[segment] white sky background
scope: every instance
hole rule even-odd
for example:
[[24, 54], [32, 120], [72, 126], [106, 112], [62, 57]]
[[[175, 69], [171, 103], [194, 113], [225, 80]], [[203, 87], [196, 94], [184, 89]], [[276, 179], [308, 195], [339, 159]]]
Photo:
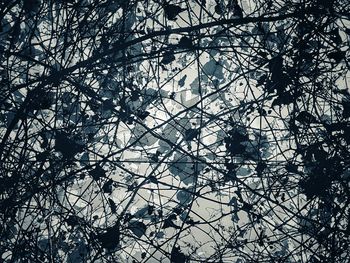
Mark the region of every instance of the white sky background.
[[[198, 247], [197, 254], [199, 258], [206, 258], [216, 252], [216, 247], [224, 244], [231, 239], [242, 239], [255, 240], [259, 234], [255, 228], [249, 228], [237, 238], [238, 229], [243, 228], [249, 220], [246, 212], [240, 210], [237, 214], [240, 220], [236, 222], [232, 221], [230, 212], [234, 209], [232, 202], [238, 202], [238, 208], [242, 206], [235, 192], [236, 188], [231, 181], [215, 191], [206, 184], [210, 180], [217, 181], [223, 175], [212, 169], [201, 176], [197, 183], [185, 178], [194, 171], [189, 165], [181, 167], [183, 176], [171, 174], [168, 163], [183, 157], [185, 153], [202, 158], [215, 167], [222, 167], [225, 156], [225, 145], [221, 142], [226, 135], [228, 116], [247, 128], [249, 136], [253, 143], [257, 143], [257, 134], [263, 133], [268, 143], [267, 149], [261, 149], [262, 156], [269, 162], [282, 163], [293, 155], [294, 143], [286, 139], [288, 135], [283, 119], [289, 116], [292, 107], [275, 107], [267, 117], [261, 117], [255, 111], [247, 120], [237, 109], [242, 107], [242, 102], [248, 105], [263, 98], [265, 92], [255, 84], [259, 76], [248, 75], [250, 61], [245, 60], [255, 51], [250, 47], [242, 47], [242, 42], [234, 39], [230, 44], [225, 37], [213, 39], [204, 35], [219, 31], [221, 27], [214, 27], [208, 30], [202, 30], [203, 36], [199, 43], [207, 47], [211, 45], [237, 45], [240, 56], [235, 56], [237, 51], [227, 47], [219, 51], [204, 52], [198, 57], [192, 52], [175, 54], [176, 60], [163, 68], [159, 66], [161, 58], [146, 60], [137, 64], [137, 71], [133, 76], [141, 94], [149, 96], [156, 93], [157, 99], [145, 108], [150, 114], [141, 124], [126, 124], [113, 117], [97, 133], [94, 144], [89, 147], [88, 160], [99, 161], [107, 155], [113, 165], [105, 165], [107, 176], [119, 185], [110, 195], [95, 191], [101, 188], [101, 182], [97, 183], [89, 176], [75, 180], [73, 184], [59, 191], [58, 198], [67, 209], [73, 207], [77, 215], [90, 221], [97, 215], [99, 220], [94, 220], [93, 226], [102, 228], [113, 225], [118, 216], [129, 203], [132, 191], [127, 191], [126, 185], [139, 185], [151, 175], [156, 177], [159, 183], [147, 183], [142, 186], [128, 210], [131, 214], [135, 214], [147, 205], [152, 204], [163, 209], [163, 213], [169, 215], [182, 201], [181, 194], [186, 196], [186, 191], [195, 191], [199, 196], [191, 205], [190, 218], [196, 221], [213, 220], [212, 224], [201, 224], [183, 232], [178, 243], [186, 254], [187, 242]], [[298, 189], [290, 189], [289, 214], [276, 203], [261, 202], [260, 197], [249, 192], [242, 194], [244, 199], [260, 205], [253, 207], [274, 220], [260, 224], [260, 230], [273, 239], [274, 233], [270, 230], [286, 221], [284, 232], [293, 231], [298, 223], [295, 219], [288, 221], [292, 213], [306, 204], [306, 199], [298, 193]], [[33, 40], [33, 45], [38, 52], [37, 59], [44, 59], [45, 49], [57, 49], [62, 43], [61, 37], [53, 38], [45, 33], [52, 30], [52, 26], [64, 24], [70, 15], [63, 11], [52, 15], [58, 20], [53, 24], [48, 19], [38, 26], [39, 32]], [[62, 56], [55, 56], [45, 59], [51, 66], [58, 69], [70, 67], [93, 56], [91, 39], [87, 38], [77, 44], [84, 49], [57, 51]], [[193, 16], [183, 11], [175, 22], [168, 21], [162, 16], [146, 19], [141, 25], [156, 31], [163, 29], [163, 22], [173, 29], [206, 22], [212, 19], [203, 14], [200, 22]], [[271, 181], [255, 176], [255, 162], [241, 165], [237, 172], [238, 178], [251, 189], [258, 191], [270, 186]], [[170, 250], [174, 242], [162, 243], [177, 232], [173, 228], [161, 229], [162, 223], [152, 224], [150, 218], [146, 218], [142, 221], [148, 226], [146, 233], [141, 239], [145, 241], [151, 232], [161, 237], [155, 240], [166, 250]], [[140, 259], [142, 251], [152, 252], [146, 242], [137, 242], [131, 238], [124, 237], [122, 244], [124, 250], [120, 255], [127, 263], [129, 252]], [[46, 125], [54, 129], [53, 123], [59, 127], [66, 125], [63, 120], [53, 121], [56, 111], [42, 111], [40, 121], [33, 121], [31, 131], [34, 135]], [[85, 79], [81, 79], [78, 70], [72, 73], [71, 79], [88, 86], [100, 94], [102, 84], [87, 73]], [[301, 236], [297, 236], [295, 241], [285, 239], [284, 244], [274, 244], [269, 252], [282, 250], [291, 251], [298, 246]], [[200, 128], [201, 132], [199, 141], [187, 142], [182, 133], [190, 128]], [[127, 18], [126, 25], [131, 31], [144, 16], [144, 8], [140, 2], [141, 15]], [[164, 164], [150, 164], [146, 153], [154, 153], [161, 151]], [[37, 66], [29, 70], [29, 79], [37, 78], [36, 74], [48, 75], [48, 70], [43, 66]], [[247, 14], [254, 12], [256, 7], [253, 1], [239, 1], [240, 5]], [[123, 150], [135, 141], [135, 135], [140, 136], [147, 131], [145, 127], [153, 130], [154, 134], [144, 134], [139, 145]], [[126, 104], [133, 110], [139, 109], [145, 102], [140, 100], [126, 100]], [[204, 117], [194, 111], [185, 111], [169, 123], [169, 119], [195, 105], [206, 113]], [[117, 204], [117, 215], [108, 213], [107, 197], [111, 199]], [[25, 76], [12, 72], [13, 85], [25, 83]], [[109, 20], [111, 26], [122, 17], [122, 10], [120, 7]], [[140, 44], [131, 53], [150, 52], [151, 45], [144, 46]], [[233, 33], [242, 34], [243, 30], [252, 31], [251, 24], [232, 29]], [[95, 114], [82, 94], [83, 101], [79, 107], [86, 108], [86, 113]], [[161, 141], [157, 136], [167, 139], [181, 148], [181, 152]], [[167, 262], [159, 252], [147, 262]], [[288, 26], [289, 20], [276, 23], [269, 28], [276, 32], [281, 25]], [[168, 39], [170, 44], [177, 44], [181, 35], [171, 34]], [[27, 93], [27, 87], [16, 92], [17, 99], [23, 100]], [[207, 1], [207, 11], [214, 13], [215, 1]], [[24, 212], [24, 222], [30, 225], [33, 220], [32, 216]], [[193, 12], [199, 16], [200, 10], [197, 4], [190, 2]], [[332, 116], [331, 110], [326, 106], [323, 110], [325, 118]], [[179, 227], [182, 223], [181, 217], [187, 216], [185, 212], [174, 221]], [[237, 259], [233, 253], [223, 262], [233, 262]], [[74, 93], [74, 87], [65, 81], [66, 90]], [[211, 121], [209, 115], [221, 116], [221, 121]], [[28, 25], [22, 22], [21, 27], [25, 36]], [[255, 45], [257, 39], [247, 38], [248, 44]], [[103, 100], [109, 99], [110, 93], [101, 94]], [[253, 245], [247, 245], [244, 249], [248, 254]], [[187, 75], [183, 87], [178, 82]], [[58, 209], [43, 201], [50, 210]], [[58, 222], [53, 215], [51, 222], [53, 226]], [[348, 88], [346, 80], [338, 84]], [[91, 13], [92, 19], [98, 19], [98, 14]], [[272, 100], [263, 106], [270, 109]], [[272, 200], [278, 203], [278, 198], [272, 194]], [[1, 127], [0, 134], [6, 132], [6, 127]], [[15, 63], [16, 58], [12, 57], [8, 63]], [[62, 107], [71, 107], [66, 105], [54, 110], [62, 112]], [[273, 48], [275, 44], [272, 38], [269, 44]], [[228, 215], [216, 221], [224, 212]], [[201, 101], [199, 88], [205, 98]], [[18, 136], [15, 132], [11, 136], [12, 140]], [[112, 98], [114, 103], [118, 103], [118, 98]], [[107, 74], [107, 70], [101, 70], [101, 74]], [[155, 23], [156, 18], [160, 20], [159, 24]], [[101, 41], [98, 36], [95, 42]]]

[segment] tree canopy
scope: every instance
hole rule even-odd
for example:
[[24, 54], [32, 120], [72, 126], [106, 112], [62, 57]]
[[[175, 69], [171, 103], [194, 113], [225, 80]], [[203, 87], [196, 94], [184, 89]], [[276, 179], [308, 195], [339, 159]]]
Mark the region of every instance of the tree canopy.
[[350, 10], [348, 0], [187, 0], [100, 0], [6, 0], [0, 6], [0, 254], [2, 262], [260, 262], [346, 262], [350, 257], [350, 103], [349, 72]]

